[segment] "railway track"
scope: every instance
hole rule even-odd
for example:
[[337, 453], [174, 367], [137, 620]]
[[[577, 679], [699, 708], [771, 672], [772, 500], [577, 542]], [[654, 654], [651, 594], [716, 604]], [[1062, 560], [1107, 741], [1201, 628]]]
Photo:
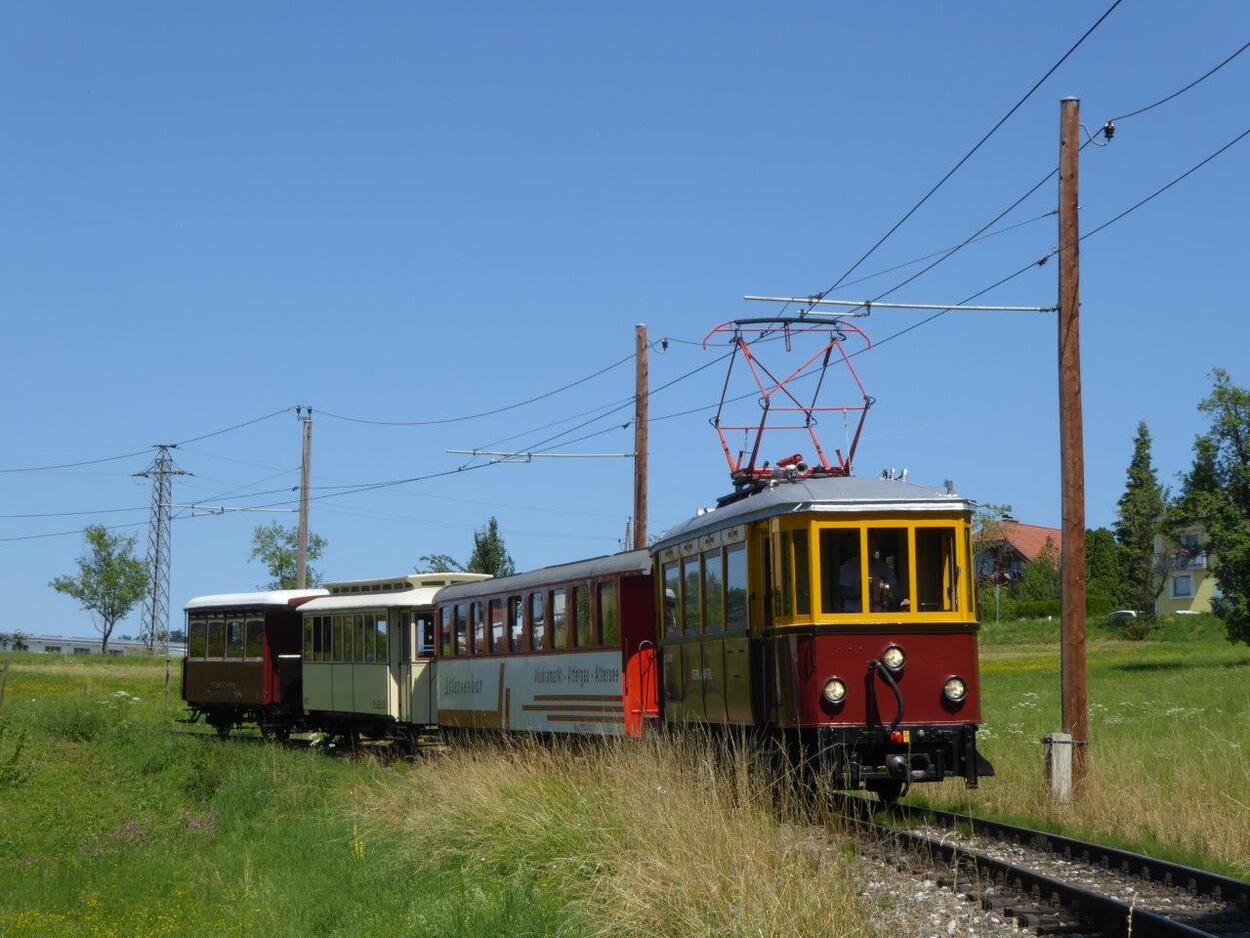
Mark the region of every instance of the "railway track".
[[870, 835], [871, 849], [885, 850], [884, 857], [895, 865], [931, 879], [980, 904], [987, 912], [1036, 934], [1124, 938], [1250, 938], [1250, 882], [1106, 846], [1001, 822], [896, 804], [882, 821], [865, 799], [848, 799], [854, 820]]

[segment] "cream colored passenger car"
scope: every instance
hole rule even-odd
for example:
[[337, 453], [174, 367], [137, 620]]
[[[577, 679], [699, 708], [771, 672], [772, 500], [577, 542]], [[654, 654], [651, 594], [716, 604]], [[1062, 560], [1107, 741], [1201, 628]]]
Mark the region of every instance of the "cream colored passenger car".
[[373, 736], [388, 736], [397, 724], [421, 726], [437, 724], [431, 657], [434, 652], [434, 595], [444, 586], [489, 578], [482, 574], [444, 572], [416, 574], [386, 579], [326, 584], [330, 594], [302, 605], [303, 708], [308, 725], [333, 732], [358, 732]]

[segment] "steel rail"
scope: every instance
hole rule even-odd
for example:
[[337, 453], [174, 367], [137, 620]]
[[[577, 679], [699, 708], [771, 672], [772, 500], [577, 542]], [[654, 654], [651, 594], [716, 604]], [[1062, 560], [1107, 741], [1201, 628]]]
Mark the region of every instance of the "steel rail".
[[1208, 896], [1232, 904], [1250, 916], [1250, 882], [1105, 845], [998, 821], [929, 808], [909, 805], [894, 805], [892, 811], [914, 821], [929, 820], [949, 829], [965, 826], [976, 834], [1025, 846], [1037, 847], [1089, 865], [1101, 865], [1113, 871]]

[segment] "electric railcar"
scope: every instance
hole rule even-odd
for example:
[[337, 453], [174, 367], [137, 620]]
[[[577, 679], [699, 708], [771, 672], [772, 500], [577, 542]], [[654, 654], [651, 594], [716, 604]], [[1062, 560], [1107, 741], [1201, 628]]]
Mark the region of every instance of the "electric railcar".
[[259, 658], [275, 693], [232, 698], [221, 677], [249, 658], [251, 631], [232, 632], [232, 609], [269, 608], [244, 596], [195, 599], [188, 607], [190, 643], [183, 696], [220, 729], [249, 719], [282, 732], [305, 729], [386, 737], [411, 735], [423, 730], [640, 736], [648, 727], [698, 725], [732, 728], [781, 741], [803, 764], [819, 766], [841, 788], [866, 788], [892, 800], [909, 784], [961, 776], [970, 787], [994, 771], [975, 748], [980, 704], [970, 529], [972, 504], [954, 493], [890, 479], [868, 480], [847, 476], [797, 478], [778, 473], [675, 527], [651, 548], [494, 579], [442, 573], [329, 587], [312, 595], [252, 594], [278, 597], [272, 643]]

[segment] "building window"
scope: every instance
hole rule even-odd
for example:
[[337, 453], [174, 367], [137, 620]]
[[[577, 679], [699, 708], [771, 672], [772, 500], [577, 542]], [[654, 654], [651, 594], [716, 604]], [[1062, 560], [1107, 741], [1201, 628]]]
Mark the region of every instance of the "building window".
[[44, 649], [45, 653], [61, 654], [62, 650], [61, 646], [53, 645], [47, 645]]
[[109, 649], [107, 653], [110, 656], [120, 656], [123, 654], [123, 650], [119, 649]]
[[73, 654], [78, 655], [88, 655], [91, 653], [91, 649], [88, 647], [75, 646], [73, 649]]
[[1172, 598], [1189, 598], [1193, 596], [1193, 579], [1191, 574], [1184, 574], [1182, 575], [1177, 575], [1172, 578], [1172, 590], [1171, 594]]

